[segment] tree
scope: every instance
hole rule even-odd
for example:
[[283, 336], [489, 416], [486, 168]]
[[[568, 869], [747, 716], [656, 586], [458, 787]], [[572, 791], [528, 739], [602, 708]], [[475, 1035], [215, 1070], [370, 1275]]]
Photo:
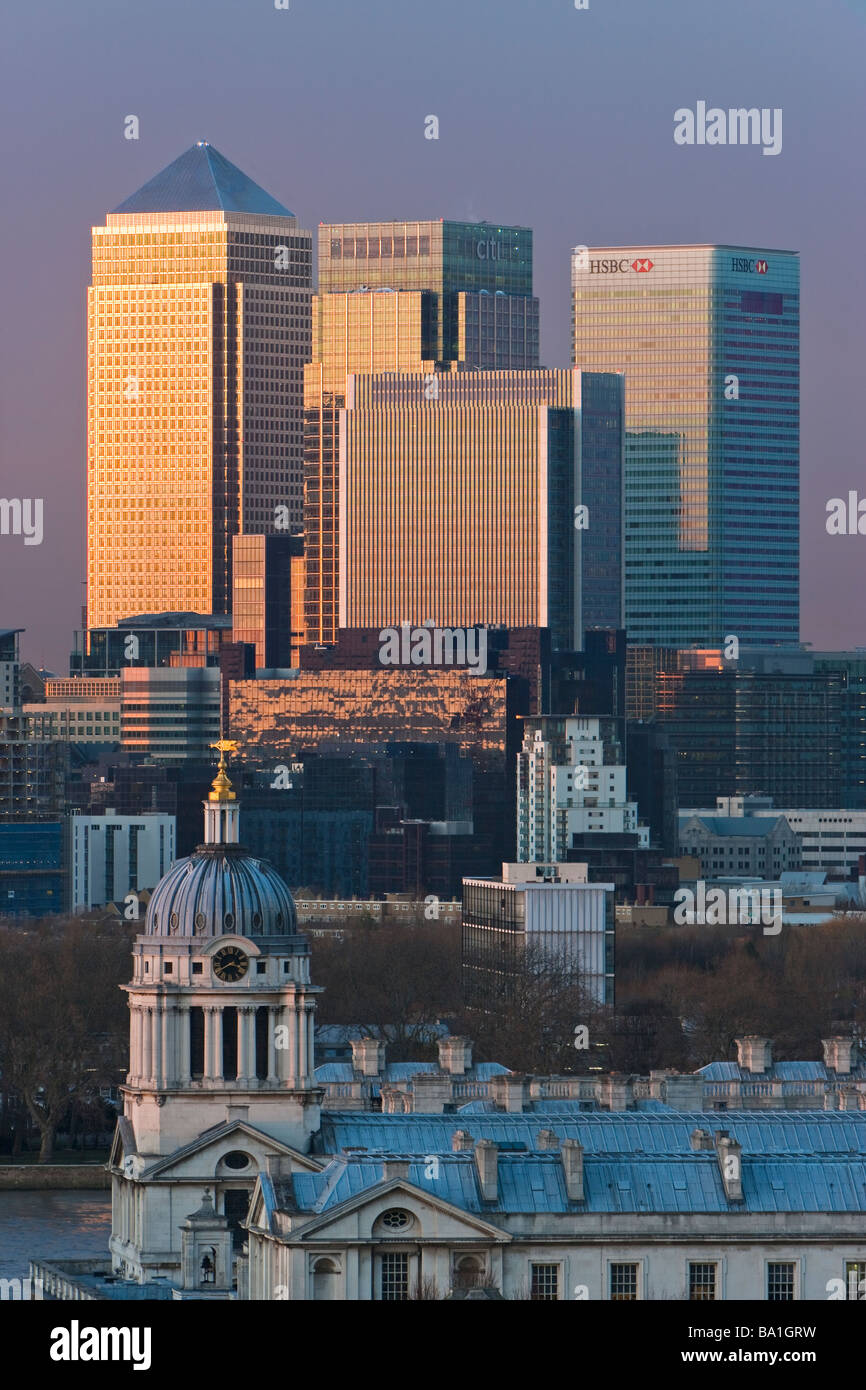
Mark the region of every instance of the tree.
[[59, 919], [46, 923], [17, 925], [0, 929], [0, 1060], [5, 1084], [21, 1098], [41, 1135], [39, 1163], [52, 1160], [57, 1130], [73, 1103], [99, 1103], [99, 1087], [114, 1082], [128, 1052], [128, 1012], [119, 985], [130, 978], [131, 931], [119, 925]]

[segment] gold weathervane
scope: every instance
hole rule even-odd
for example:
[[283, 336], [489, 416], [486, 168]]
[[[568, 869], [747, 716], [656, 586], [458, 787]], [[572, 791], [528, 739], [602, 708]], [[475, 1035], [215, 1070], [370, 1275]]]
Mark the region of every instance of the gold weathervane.
[[237, 798], [227, 774], [226, 753], [237, 753], [239, 743], [235, 741], [222, 738], [209, 747], [219, 750], [221, 754], [217, 774], [212, 784], [212, 789], [208, 796], [210, 801], [231, 801]]

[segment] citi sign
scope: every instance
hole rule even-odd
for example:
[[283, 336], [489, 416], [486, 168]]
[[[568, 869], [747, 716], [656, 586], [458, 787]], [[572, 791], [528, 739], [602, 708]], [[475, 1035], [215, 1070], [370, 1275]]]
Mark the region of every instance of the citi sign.
[[512, 248], [499, 241], [479, 239], [476, 244], [476, 254], [479, 259], [502, 260], [511, 258]]
[[766, 274], [768, 271], [768, 264], [767, 260], [742, 257], [731, 257], [731, 271], [740, 272], [755, 272], [759, 274]]

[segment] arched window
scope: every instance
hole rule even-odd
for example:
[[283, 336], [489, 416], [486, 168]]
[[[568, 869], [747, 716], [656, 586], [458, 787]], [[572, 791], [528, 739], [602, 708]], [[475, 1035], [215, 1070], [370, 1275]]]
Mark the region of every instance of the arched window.
[[216, 1271], [216, 1251], [215, 1247], [210, 1247], [203, 1255], [200, 1266], [200, 1282], [202, 1285], [215, 1283]]

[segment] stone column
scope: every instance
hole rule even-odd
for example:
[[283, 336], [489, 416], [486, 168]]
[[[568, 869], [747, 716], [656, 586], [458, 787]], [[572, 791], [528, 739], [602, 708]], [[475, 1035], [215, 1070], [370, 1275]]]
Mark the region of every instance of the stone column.
[[191, 1022], [190, 1009], [187, 1004], [181, 1004], [178, 1013], [179, 1043], [178, 1081], [180, 1085], [185, 1085], [191, 1081], [191, 1057], [190, 1034]]
[[255, 1010], [253, 1005], [238, 1006], [237, 1015], [238, 1060], [237, 1073], [238, 1082], [248, 1086], [255, 1076], [255, 1039], [254, 1028]]
[[294, 1089], [298, 1083], [298, 1016], [294, 997], [285, 1010], [288, 1024], [288, 1039], [289, 1040], [287, 1078]]
[[129, 1081], [133, 1084], [140, 1080], [142, 1067], [141, 1044], [141, 1011], [137, 1005], [130, 1004], [130, 1047], [128, 1073]]
[[152, 1017], [153, 1025], [153, 1076], [154, 1084], [158, 1090], [163, 1084], [163, 1029], [164, 1013], [158, 1003], [154, 1008]]
[[146, 1007], [141, 1010], [141, 1018], [143, 1038], [142, 1057], [142, 1068], [141, 1081], [147, 1084], [151, 1083], [153, 1075], [152, 1028], [152, 1017], [153, 1011], [151, 1007]]
[[203, 1079], [208, 1082], [215, 1079], [217, 1074], [215, 1070], [215, 1035], [217, 1031], [217, 1010], [215, 1006], [205, 1005], [203, 1010], [204, 1018], [204, 1068]]
[[273, 1006], [269, 1006], [267, 1012], [267, 1040], [268, 1044], [267, 1057], [267, 1086], [272, 1087], [277, 1084], [279, 1077], [278, 1059], [276, 1045], [276, 1031], [279, 1021], [281, 1010]]
[[176, 1011], [174, 1003], [166, 1000], [163, 1007], [162, 1016], [162, 1087], [169, 1088], [174, 1085], [176, 1067], [174, 1055], [175, 1027], [175, 1015]]
[[306, 1008], [306, 1012], [307, 1032], [308, 1036], [307, 1043], [307, 1074], [309, 1081], [309, 1085], [313, 1085], [314, 1081], [314, 1003], [309, 1003]]

